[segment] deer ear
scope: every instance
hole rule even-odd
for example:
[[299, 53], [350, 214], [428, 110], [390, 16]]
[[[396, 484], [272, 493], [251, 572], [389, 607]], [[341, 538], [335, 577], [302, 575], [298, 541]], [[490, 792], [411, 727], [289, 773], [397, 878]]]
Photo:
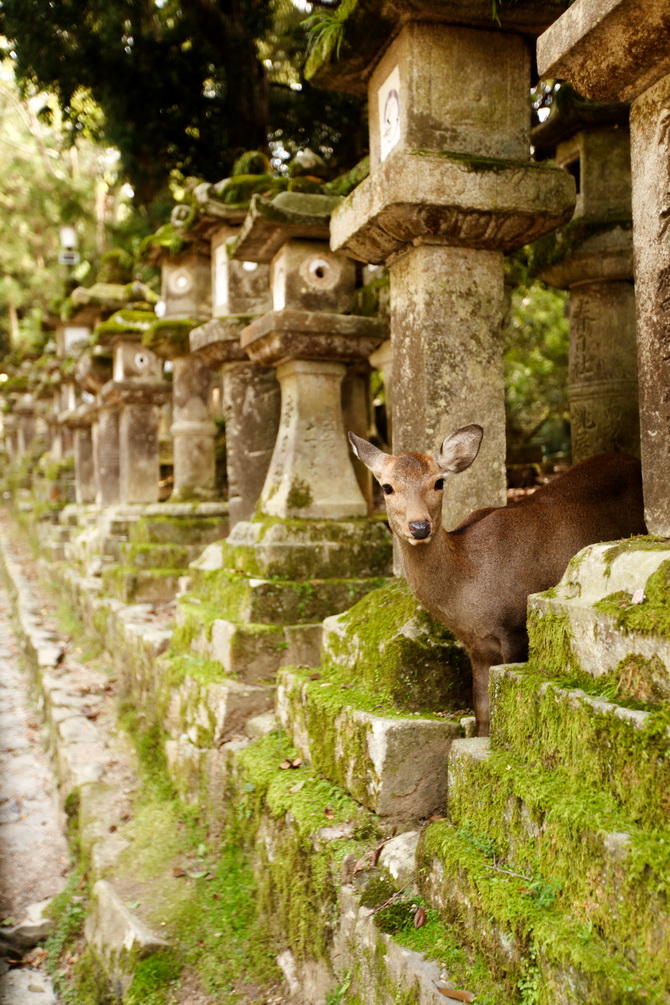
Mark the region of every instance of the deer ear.
[[435, 457], [437, 464], [444, 473], [458, 473], [468, 468], [473, 462], [477, 456], [483, 436], [483, 428], [475, 424], [471, 424], [460, 429], [445, 439]]
[[389, 456], [369, 442], [357, 436], [353, 432], [349, 432], [348, 437], [355, 454], [379, 481], [381, 478], [381, 473], [384, 463], [388, 460]]

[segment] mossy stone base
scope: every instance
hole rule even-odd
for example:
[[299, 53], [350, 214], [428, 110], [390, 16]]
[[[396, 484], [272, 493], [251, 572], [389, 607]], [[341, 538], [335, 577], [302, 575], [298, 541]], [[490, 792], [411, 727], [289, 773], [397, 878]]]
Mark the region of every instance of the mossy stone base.
[[287, 579], [384, 577], [390, 575], [392, 558], [391, 536], [384, 522], [376, 519], [326, 520], [281, 520], [266, 518], [251, 522], [241, 521], [233, 529], [227, 541], [222, 543], [222, 567], [236, 569], [248, 575], [266, 578], [278, 577]]
[[368, 594], [343, 614], [325, 619], [323, 633], [323, 664], [335, 667], [349, 679], [377, 693], [378, 701], [390, 703], [399, 709], [441, 712], [468, 709], [471, 704], [471, 669], [467, 654], [446, 627], [433, 619], [414, 598], [405, 580], [399, 578]]
[[344, 789], [353, 798], [381, 817], [396, 821], [417, 820], [443, 810], [446, 798], [447, 762], [451, 741], [461, 734], [459, 723], [435, 717], [423, 718], [384, 712], [376, 694], [352, 687], [341, 679], [311, 674], [306, 670], [283, 668], [278, 674], [277, 711], [282, 724], [303, 756], [330, 781]]
[[598, 934], [597, 927], [587, 921], [581, 923], [562, 912], [556, 900], [551, 900], [552, 886], [539, 877], [528, 879], [493, 869], [494, 862], [490, 844], [469, 828], [457, 828], [447, 821], [438, 821], [422, 831], [417, 856], [421, 892], [435, 908], [462, 932], [464, 942], [482, 953], [496, 976], [505, 982], [510, 1000], [523, 988], [532, 989], [535, 1005], [578, 1005], [585, 1000], [600, 1005], [618, 1005], [625, 1001], [648, 1001], [659, 1005], [668, 1001], [663, 978], [664, 961], [645, 959], [640, 970]]
[[209, 653], [212, 659], [221, 663], [227, 674], [244, 681], [272, 681], [278, 669], [285, 659], [287, 643], [281, 626], [234, 622], [218, 619], [212, 625]]
[[634, 538], [629, 541], [592, 545], [573, 558], [557, 588], [530, 597], [528, 625], [531, 663], [553, 677], [580, 673], [617, 684], [619, 697], [655, 704], [670, 700], [670, 543], [652, 538]]
[[127, 526], [128, 539], [133, 544], [160, 544], [185, 546], [196, 545], [203, 547], [207, 544], [224, 538], [228, 531], [228, 522], [227, 513], [216, 515], [198, 515], [196, 505], [182, 505], [183, 513], [179, 515], [171, 515], [151, 514], [142, 516]]
[[[640, 974], [646, 974], [652, 987], [670, 992], [670, 975], [665, 964], [670, 950], [670, 917], [668, 895], [670, 888], [670, 830], [664, 817], [653, 829], [640, 826], [608, 796], [557, 767], [547, 772], [506, 751], [490, 751], [487, 739], [459, 740], [452, 745], [449, 768], [449, 820], [490, 855], [492, 864], [526, 878], [526, 897], [538, 904], [551, 902], [575, 930], [590, 925], [623, 963], [634, 958]], [[498, 870], [490, 867], [489, 874], [494, 877]]]
[[587, 785], [596, 786], [613, 799], [635, 822], [655, 828], [670, 819], [670, 716], [667, 708], [645, 710], [626, 707], [617, 703], [613, 695], [607, 698], [565, 685], [564, 679], [551, 680], [528, 665], [491, 668], [491, 743], [496, 750], [509, 751], [513, 757], [529, 757], [539, 766], [549, 770], [560, 764], [563, 770]]

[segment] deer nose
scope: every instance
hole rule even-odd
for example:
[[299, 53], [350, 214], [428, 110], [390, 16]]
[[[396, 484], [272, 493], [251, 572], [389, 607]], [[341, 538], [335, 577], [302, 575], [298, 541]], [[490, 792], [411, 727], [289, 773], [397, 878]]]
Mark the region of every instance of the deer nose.
[[431, 532], [431, 523], [428, 521], [414, 521], [409, 523], [409, 529], [412, 537], [418, 540], [422, 540], [430, 536]]

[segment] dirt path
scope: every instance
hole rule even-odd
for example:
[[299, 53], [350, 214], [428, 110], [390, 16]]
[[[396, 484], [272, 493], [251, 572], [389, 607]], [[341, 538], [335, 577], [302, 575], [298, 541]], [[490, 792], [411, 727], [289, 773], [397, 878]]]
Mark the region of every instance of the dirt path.
[[[60, 828], [54, 781], [49, 760], [42, 746], [42, 732], [28, 693], [28, 682], [20, 668], [19, 652], [9, 620], [9, 602], [4, 586], [0, 585], [0, 918], [6, 929], [8, 920], [23, 921], [28, 906], [52, 897], [64, 887], [68, 861], [67, 845]], [[49, 979], [42, 971], [30, 969], [12, 969], [0, 975], [0, 1004], [23, 1005], [23, 1001], [38, 1005], [56, 1002]], [[0, 969], [6, 970], [7, 964], [0, 960]], [[0, 954], [4, 940], [0, 940]]]

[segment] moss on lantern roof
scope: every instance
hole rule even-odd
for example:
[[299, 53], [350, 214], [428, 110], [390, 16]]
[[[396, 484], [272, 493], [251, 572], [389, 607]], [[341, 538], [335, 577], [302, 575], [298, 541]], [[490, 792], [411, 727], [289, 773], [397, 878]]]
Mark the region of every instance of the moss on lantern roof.
[[165, 249], [171, 256], [176, 256], [182, 252], [190, 243], [183, 233], [175, 228], [171, 222], [161, 226], [155, 233], [144, 238], [140, 246], [140, 256], [147, 256], [153, 251], [160, 249]]
[[232, 176], [257, 175], [270, 175], [271, 167], [270, 161], [266, 154], [261, 151], [255, 150], [245, 151], [245, 152], [238, 157], [233, 166], [232, 171]]
[[201, 320], [195, 319], [166, 319], [155, 321], [144, 333], [142, 339], [142, 345], [162, 358], [169, 359], [186, 355], [190, 352], [190, 344], [189, 337], [191, 330], [201, 324]]
[[244, 206], [248, 205], [253, 195], [257, 193], [271, 197], [287, 188], [287, 179], [277, 177], [269, 173], [261, 174], [238, 174], [222, 180], [211, 187], [210, 192], [210, 198], [231, 206]]
[[127, 284], [98, 282], [89, 287], [79, 287], [74, 290], [71, 296], [71, 303], [75, 308], [91, 305], [95, 305], [104, 309], [119, 310], [132, 304], [139, 305], [144, 304], [148, 306], [158, 301], [158, 297], [146, 284], [139, 282], [132, 282]]
[[335, 196], [345, 197], [351, 193], [355, 187], [363, 181], [369, 175], [370, 167], [370, 161], [368, 155], [360, 161], [349, 171], [339, 176], [330, 182], [326, 183], [323, 188], [324, 194]]
[[130, 333], [144, 333], [156, 319], [156, 314], [150, 310], [141, 310], [125, 308], [114, 313], [111, 317], [97, 325], [93, 333], [92, 343], [96, 345], [108, 345], [111, 339], [119, 334]]

